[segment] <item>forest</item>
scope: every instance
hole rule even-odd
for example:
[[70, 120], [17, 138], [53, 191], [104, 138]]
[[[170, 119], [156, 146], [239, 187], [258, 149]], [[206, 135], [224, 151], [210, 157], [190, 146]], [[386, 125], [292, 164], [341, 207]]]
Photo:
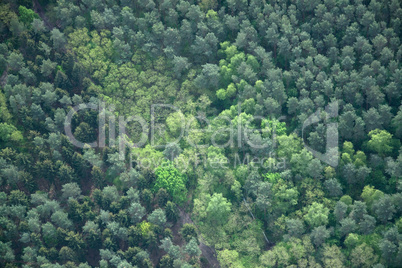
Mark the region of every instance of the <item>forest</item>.
[[234, 268], [293, 267], [336, 268], [340, 267], [367, 268], [402, 267], [402, 2], [398, 0], [31, 0], [0, 0], [0, 267], [47, 268], [135, 268], [202, 268], [211, 267]]

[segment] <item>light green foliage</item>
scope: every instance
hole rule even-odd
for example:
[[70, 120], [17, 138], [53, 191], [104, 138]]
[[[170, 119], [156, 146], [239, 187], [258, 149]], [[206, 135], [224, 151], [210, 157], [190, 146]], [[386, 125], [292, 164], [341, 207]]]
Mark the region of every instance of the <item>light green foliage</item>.
[[221, 225], [225, 223], [230, 212], [231, 208], [231, 203], [219, 193], [214, 193], [211, 197], [207, 206], [206, 211], [208, 220], [212, 223], [212, 226], [217, 225], [215, 224]]
[[181, 174], [171, 163], [165, 163], [158, 167], [155, 171], [156, 179], [155, 184], [153, 189], [156, 193], [160, 188], [164, 188], [171, 196], [175, 202], [185, 202], [187, 193], [186, 184], [186, 179], [185, 175]]
[[378, 257], [374, 252], [373, 248], [365, 243], [362, 243], [362, 244], [358, 246], [351, 251], [350, 258], [353, 267], [360, 267], [364, 268], [373, 267], [373, 265], [377, 263], [378, 259]]
[[284, 135], [280, 136], [277, 137], [278, 147], [278, 157], [285, 157], [290, 160], [292, 156], [300, 151], [302, 147], [300, 146], [302, 145], [300, 140], [296, 135], [292, 134], [288, 136]]
[[368, 185], [366, 185], [363, 190], [361, 197], [366, 203], [370, 208], [373, 203], [373, 202], [381, 198], [384, 194], [382, 191], [376, 189], [372, 186]]
[[312, 227], [316, 227], [322, 225], [326, 225], [328, 222], [329, 209], [324, 206], [323, 204], [315, 202], [314, 202], [306, 209], [307, 213], [304, 216], [304, 218], [308, 224]]
[[391, 134], [385, 130], [381, 130], [378, 129], [370, 131], [369, 135], [370, 139], [368, 142], [367, 146], [372, 150], [382, 155], [384, 155], [388, 153], [392, 150], [391, 139], [392, 141], [392, 134]]
[[0, 139], [4, 142], [18, 142], [22, 140], [23, 138], [22, 134], [19, 130], [18, 131], [14, 125], [12, 125], [5, 123], [0, 123]]
[[241, 263], [239, 259], [239, 253], [234, 250], [230, 250], [226, 249], [218, 252], [218, 259], [222, 267], [229, 268], [233, 267], [239, 268], [244, 267]]
[[298, 204], [299, 193], [296, 187], [293, 186], [291, 182], [288, 182], [284, 180], [277, 175], [269, 174], [267, 177], [272, 180], [272, 187], [273, 201], [272, 208], [276, 211], [283, 213], [287, 213]]

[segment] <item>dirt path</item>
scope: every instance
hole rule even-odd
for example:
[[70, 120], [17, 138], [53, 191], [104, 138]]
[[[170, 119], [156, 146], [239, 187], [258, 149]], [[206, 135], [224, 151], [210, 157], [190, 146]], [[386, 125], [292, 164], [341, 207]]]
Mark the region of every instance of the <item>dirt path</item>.
[[46, 16], [44, 11], [42, 7], [38, 1], [39, 0], [33, 0], [33, 7], [35, 12], [40, 16], [44, 23], [46, 27], [50, 30], [52, 30], [54, 27], [51, 22], [50, 22]]
[[[202, 256], [206, 258], [209, 264], [209, 267], [214, 268], [220, 268], [220, 265], [218, 259], [217, 261], [217, 256], [216, 251], [212, 248], [203, 243], [203, 239], [201, 235], [201, 234], [198, 235], [200, 242], [199, 247], [202, 252]], [[190, 215], [181, 209], [180, 210], [180, 225], [182, 226], [186, 223], [194, 224], [195, 225], [190, 216]]]
[[8, 73], [6, 69], [1, 76], [0, 79], [0, 86], [3, 87], [4, 87], [7, 81]]

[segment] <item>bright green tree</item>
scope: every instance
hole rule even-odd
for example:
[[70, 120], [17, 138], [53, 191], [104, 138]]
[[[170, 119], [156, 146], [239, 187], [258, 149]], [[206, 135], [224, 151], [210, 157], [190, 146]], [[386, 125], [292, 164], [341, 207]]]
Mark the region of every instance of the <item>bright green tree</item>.
[[387, 153], [391, 152], [392, 150], [391, 141], [392, 143], [392, 134], [391, 134], [385, 130], [376, 129], [371, 131], [368, 134], [370, 138], [367, 145], [369, 149], [374, 151], [383, 156]]
[[185, 185], [186, 181], [186, 177], [182, 174], [170, 163], [160, 166], [155, 170], [156, 180], [154, 187], [154, 192], [156, 192], [163, 187], [171, 196], [175, 202], [184, 202], [186, 198], [187, 190]]

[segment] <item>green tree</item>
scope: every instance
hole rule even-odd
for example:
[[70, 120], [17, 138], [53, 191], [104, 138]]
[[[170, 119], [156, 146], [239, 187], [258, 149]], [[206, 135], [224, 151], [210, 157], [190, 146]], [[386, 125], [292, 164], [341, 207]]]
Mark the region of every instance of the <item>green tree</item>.
[[318, 247], [322, 245], [330, 236], [330, 230], [326, 229], [326, 227], [324, 226], [318, 226], [313, 229], [310, 236], [315, 246]]
[[304, 215], [304, 218], [308, 224], [312, 227], [317, 227], [321, 225], [326, 225], [328, 222], [329, 209], [324, 206], [323, 204], [315, 202], [313, 202], [307, 209], [307, 214]]
[[350, 255], [350, 259], [352, 266], [357, 268], [358, 267], [366, 268], [373, 267], [373, 265], [377, 263], [378, 259], [378, 257], [375, 253], [372, 247], [371, 247], [365, 243], [362, 243], [362, 244], [358, 246], [352, 250]]
[[162, 209], [158, 208], [159, 209], [154, 210], [147, 218], [149, 222], [159, 226], [162, 227], [165, 225], [166, 221], [166, 217], [165, 213]]
[[163, 187], [170, 195], [173, 200], [180, 203], [184, 202], [187, 194], [187, 190], [185, 185], [186, 181], [186, 177], [182, 174], [170, 163], [167, 165], [163, 165], [158, 167], [155, 171], [156, 179], [154, 187], [154, 192], [156, 192]]
[[166, 190], [162, 188], [160, 189], [159, 189], [155, 197], [156, 197], [157, 201], [159, 207], [164, 208], [169, 200], [169, 196]]
[[34, 11], [23, 6], [19, 6], [18, 10], [20, 18], [20, 21], [24, 23], [26, 26], [30, 25], [33, 21], [34, 19], [38, 19], [39, 17], [39, 15], [34, 12]]
[[180, 232], [181, 235], [187, 243], [194, 238], [197, 239], [198, 237], [196, 228], [193, 224], [185, 223], [181, 229]]
[[67, 183], [62, 186], [62, 197], [65, 201], [66, 200], [70, 198], [76, 199], [81, 196], [81, 190], [77, 183]]
[[216, 224], [220, 225], [224, 224], [227, 220], [228, 217], [231, 210], [231, 204], [227, 199], [223, 197], [221, 193], [214, 193], [210, 199], [206, 210], [208, 219], [211, 223], [213, 227]]
[[75, 261], [77, 260], [77, 256], [73, 249], [70, 248], [66, 246], [64, 246], [60, 249], [59, 254], [59, 256], [60, 260], [65, 262], [68, 261]]
[[322, 260], [323, 262], [323, 267], [328, 268], [338, 268], [345, 267], [345, 258], [340, 249], [340, 248], [335, 245], [330, 246], [326, 245], [323, 249], [323, 256]]
[[179, 211], [175, 203], [168, 201], [165, 208], [167, 220], [174, 223], [178, 220], [180, 216]]
[[41, 72], [43, 76], [47, 77], [51, 75], [54, 71], [57, 65], [57, 63], [55, 62], [53, 62], [49, 59], [42, 61], [41, 70]]
[[378, 153], [383, 156], [392, 151], [392, 147], [391, 143], [392, 141], [392, 134], [391, 134], [385, 130], [376, 129], [371, 131], [370, 131], [368, 135], [369, 135], [370, 139], [367, 144], [367, 145], [369, 149]]
[[241, 267], [243, 266], [238, 266], [239, 264], [242, 265], [241, 264], [239, 260], [239, 253], [235, 250], [231, 250], [225, 249], [223, 250], [218, 252], [218, 259], [222, 267], [228, 268], [231, 267]]
[[199, 257], [197, 256], [201, 255], [201, 251], [198, 246], [197, 240], [194, 238], [192, 238], [187, 244], [185, 247], [185, 252], [191, 257]]
[[61, 32], [56, 28], [55, 28], [51, 31], [51, 35], [50, 39], [51, 39], [53, 43], [53, 47], [57, 50], [59, 50], [63, 49], [67, 41], [64, 35], [65, 34]]

